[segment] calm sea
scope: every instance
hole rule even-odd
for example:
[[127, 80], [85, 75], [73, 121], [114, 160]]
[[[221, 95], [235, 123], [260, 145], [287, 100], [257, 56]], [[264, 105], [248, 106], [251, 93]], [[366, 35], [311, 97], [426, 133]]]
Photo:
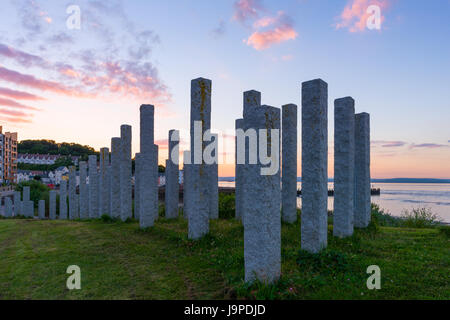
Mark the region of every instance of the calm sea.
[[[381, 189], [381, 196], [372, 196], [372, 202], [377, 203], [379, 206], [395, 216], [400, 216], [404, 210], [410, 210], [413, 208], [425, 207], [429, 208], [436, 214], [441, 217], [443, 221], [450, 223], [450, 184], [436, 184], [432, 183], [428, 184], [402, 183], [373, 183], [372, 187]], [[234, 182], [220, 181], [218, 185], [225, 186], [234, 187]], [[328, 197], [328, 209], [333, 210], [333, 197]], [[298, 196], [297, 201], [298, 207], [301, 207], [301, 198]], [[333, 189], [333, 183], [329, 183], [329, 189]], [[298, 182], [298, 189], [301, 189], [301, 182]]]

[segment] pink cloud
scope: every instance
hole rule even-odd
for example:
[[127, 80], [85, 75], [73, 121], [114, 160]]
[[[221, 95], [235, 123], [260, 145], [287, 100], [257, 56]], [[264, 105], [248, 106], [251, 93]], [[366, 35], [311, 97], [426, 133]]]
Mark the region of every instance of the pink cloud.
[[45, 100], [45, 99], [36, 95], [25, 92], [15, 90], [7, 89], [9, 88], [0, 87], [0, 95], [18, 100], [31, 100], [35, 101], [40, 100]]
[[7, 109], [3, 108], [0, 108], [0, 114], [11, 116], [18, 117], [22, 117], [27, 116], [29, 115], [21, 111]]
[[298, 34], [292, 26], [288, 24], [284, 24], [277, 27], [272, 30], [262, 31], [256, 31], [245, 41], [247, 45], [251, 46], [257, 50], [263, 50], [267, 49], [276, 44], [290, 40], [293, 40], [297, 38]]
[[1, 116], [1, 112], [0, 114], [0, 120], [9, 123], [31, 123], [32, 121], [31, 119], [20, 117], [7, 117]]
[[0, 79], [4, 81], [10, 82], [15, 84], [45, 91], [49, 91], [57, 93], [66, 94], [71, 94], [70, 90], [66, 88], [62, 85], [58, 83], [39, 79], [31, 75], [23, 74], [16, 71], [5, 68], [0, 66]]
[[32, 110], [36, 111], [39, 110], [39, 109], [21, 104], [15, 101], [9, 99], [5, 99], [0, 97], [0, 106], [5, 106], [15, 108], [23, 109], [28, 110]]
[[[367, 21], [371, 14], [372, 13], [367, 13], [367, 8], [372, 5], [376, 5], [379, 6], [383, 14], [383, 9], [386, 9], [389, 5], [389, 0], [351, 0], [346, 6], [339, 17], [339, 21], [336, 25], [336, 29], [347, 28], [351, 32], [361, 32], [365, 30], [367, 25]], [[381, 15], [381, 23], [385, 19], [383, 15]]]
[[14, 48], [1, 43], [0, 44], [0, 55], [16, 60], [19, 63], [24, 66], [29, 67], [33, 65], [46, 65], [46, 64], [45, 60], [40, 57], [35, 55], [29, 54], [20, 50], [14, 49]]
[[262, 9], [261, 1], [257, 0], [239, 0], [234, 3], [234, 12], [233, 19], [238, 21], [242, 23], [244, 23], [251, 19], [256, 19], [259, 15], [259, 11], [263, 10]]

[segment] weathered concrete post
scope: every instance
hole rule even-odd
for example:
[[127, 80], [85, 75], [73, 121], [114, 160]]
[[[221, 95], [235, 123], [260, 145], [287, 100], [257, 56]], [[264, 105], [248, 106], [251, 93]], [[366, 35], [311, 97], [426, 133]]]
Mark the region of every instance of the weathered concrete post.
[[127, 219], [132, 217], [132, 191], [131, 186], [132, 170], [131, 163], [132, 165], [131, 155], [132, 129], [130, 125], [121, 125], [121, 155], [120, 178], [120, 184], [121, 190], [120, 194], [121, 206], [121, 220], [126, 221]]
[[46, 206], [45, 200], [39, 200], [38, 205], [38, 215], [39, 219], [43, 220], [44, 218], [45, 220], [45, 204]]
[[141, 164], [142, 160], [141, 155], [140, 153], [136, 153], [135, 156], [135, 164], [134, 185], [134, 219], [138, 220], [139, 222], [140, 214], [140, 205], [141, 199], [140, 195], [141, 189]]
[[212, 84], [211, 80], [201, 78], [191, 80], [191, 104], [190, 123], [191, 145], [191, 151], [190, 180], [192, 201], [189, 206], [188, 219], [188, 235], [189, 239], [198, 239], [209, 233], [209, 222], [211, 203], [210, 199], [211, 195], [209, 188], [211, 184], [211, 170], [209, 165], [205, 164], [203, 157], [204, 150], [206, 146], [205, 142], [203, 141], [204, 133], [211, 128], [211, 90]]
[[190, 163], [191, 155], [190, 151], [184, 151], [183, 154], [183, 216], [187, 221], [188, 219], [188, 214], [191, 210], [189, 206], [190, 206], [190, 201], [192, 200], [191, 191], [191, 186], [189, 178], [190, 174], [190, 168], [191, 164]]
[[354, 196], [354, 187], [355, 183], [354, 176], [355, 152], [355, 115], [354, 100], [350, 97], [340, 98], [335, 100], [334, 118], [334, 202], [333, 225], [333, 235], [341, 238], [351, 236], [353, 232]]
[[294, 223], [297, 219], [297, 105], [293, 104], [289, 104], [282, 107], [282, 220], [288, 223]]
[[60, 199], [59, 208], [60, 206], [59, 215], [59, 219], [62, 220], [66, 220], [67, 218], [67, 181], [65, 180], [61, 180], [60, 185]]
[[[246, 164], [245, 169], [245, 178], [243, 195], [245, 203], [243, 220], [244, 228], [244, 246], [245, 282], [252, 282], [257, 279], [266, 283], [272, 283], [279, 279], [281, 271], [281, 227], [280, 198], [281, 194], [280, 183], [280, 109], [268, 106], [262, 106], [253, 110], [253, 116], [249, 116], [245, 121], [245, 130], [253, 129], [257, 131], [259, 153], [256, 164]], [[269, 157], [272, 163], [268, 165], [263, 157]]]
[[327, 185], [328, 143], [327, 115], [328, 103], [328, 90], [327, 83], [320, 79], [302, 83], [302, 213], [301, 236], [301, 248], [314, 254], [327, 246], [327, 211], [328, 189]]
[[178, 130], [169, 130], [169, 139], [168, 160], [166, 161], [165, 182], [165, 215], [167, 219], [178, 218], [179, 191], [179, 144], [180, 134]]
[[210, 212], [209, 217], [214, 220], [219, 218], [219, 201], [218, 178], [218, 154], [216, 153], [218, 150], [218, 134], [211, 134], [211, 141], [207, 148], [214, 148], [214, 152], [212, 152], [213, 159], [213, 163], [211, 164], [208, 163], [209, 177], [209, 194]]
[[89, 217], [89, 213], [88, 192], [88, 186], [86, 181], [87, 179], [87, 163], [84, 161], [80, 161], [79, 164], [79, 175], [80, 179], [79, 188], [79, 208], [80, 218], [83, 219], [88, 219]]
[[238, 143], [237, 134], [238, 130], [244, 130], [244, 119], [237, 119], [235, 122], [236, 137], [235, 138], [235, 218], [241, 221], [243, 212], [242, 204], [243, 178], [243, 166], [246, 165], [242, 163], [238, 163], [238, 152], [245, 152], [245, 150], [238, 150]]
[[12, 207], [12, 201], [10, 197], [5, 197], [5, 211], [4, 211], [6, 219], [7, 218], [11, 218], [13, 216]]
[[70, 166], [69, 171], [69, 220], [73, 220], [77, 218], [77, 214], [76, 212], [77, 208], [76, 203], [76, 196], [75, 198], [76, 190], [76, 169], [74, 166]]
[[152, 227], [158, 215], [158, 205], [157, 201], [158, 197], [158, 187], [156, 183], [158, 172], [158, 167], [157, 163], [158, 155], [158, 149], [154, 142], [154, 105], [141, 105], [140, 110], [140, 154], [141, 160], [140, 169], [141, 173], [140, 178], [140, 211], [139, 215], [141, 228], [145, 228]]
[[55, 190], [51, 190], [49, 193], [49, 219], [51, 220], [55, 220], [56, 218], [56, 195], [57, 195]]
[[364, 228], [369, 225], [371, 218], [371, 202], [370, 179], [370, 115], [367, 113], [360, 113], [355, 115], [355, 201], [354, 222], [354, 226], [358, 228]]
[[89, 219], [95, 219], [99, 218], [98, 213], [99, 213], [98, 200], [98, 184], [97, 161], [97, 155], [89, 155], [88, 159], [89, 169]]
[[100, 148], [100, 159], [99, 182], [99, 204], [100, 216], [104, 214], [110, 215], [109, 209], [110, 203], [110, 188], [108, 178], [109, 154], [109, 148]]
[[18, 216], [22, 214], [21, 211], [21, 196], [20, 191], [14, 191], [14, 216]]
[[121, 195], [120, 178], [120, 157], [121, 139], [117, 137], [111, 139], [111, 171], [110, 194], [110, 198], [111, 216], [114, 218], [119, 218], [121, 211], [120, 207], [121, 203], [120, 199]]
[[24, 186], [23, 189], [23, 193], [22, 198], [23, 196], [22, 208], [22, 212], [25, 217], [34, 217], [34, 205], [33, 201], [30, 201], [30, 187], [28, 186]]

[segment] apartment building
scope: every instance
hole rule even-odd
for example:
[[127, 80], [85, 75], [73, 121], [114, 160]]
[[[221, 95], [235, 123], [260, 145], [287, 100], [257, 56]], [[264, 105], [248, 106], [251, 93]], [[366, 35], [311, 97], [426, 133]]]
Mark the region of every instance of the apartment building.
[[12, 133], [8, 132], [3, 133], [3, 129], [0, 125], [0, 183], [17, 183], [17, 150], [18, 136], [17, 132]]

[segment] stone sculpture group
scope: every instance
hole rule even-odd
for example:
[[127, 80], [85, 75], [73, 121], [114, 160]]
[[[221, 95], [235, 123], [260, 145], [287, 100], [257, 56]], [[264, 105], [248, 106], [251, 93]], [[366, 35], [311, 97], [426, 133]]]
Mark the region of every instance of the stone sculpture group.
[[[281, 109], [261, 104], [261, 94], [253, 90], [243, 94], [243, 117], [236, 120], [235, 191], [235, 218], [242, 221], [244, 228], [245, 281], [251, 282], [257, 279], [267, 283], [275, 282], [281, 275], [281, 222], [294, 223], [297, 219], [297, 105], [285, 104]], [[141, 105], [140, 110], [140, 152], [135, 154], [134, 190], [132, 173], [131, 126], [122, 124], [119, 137], [111, 138], [111, 148], [101, 148], [99, 162], [96, 155], [89, 156], [88, 162], [79, 162], [79, 186], [77, 194], [77, 174], [75, 166], [70, 168], [68, 181], [62, 180], [59, 190], [59, 216], [57, 216], [57, 190], [50, 191], [47, 217], [45, 200], [39, 200], [37, 218], [54, 220], [95, 219], [105, 215], [125, 221], [133, 218], [138, 220], [141, 228], [151, 228], [159, 217], [158, 200], [158, 148], [154, 140], [154, 105]], [[350, 96], [334, 100], [334, 190], [333, 236], [346, 237], [353, 235], [353, 227], [366, 228], [370, 221], [370, 119], [367, 113], [355, 114], [355, 102]], [[302, 83], [301, 134], [302, 199], [301, 218], [301, 248], [315, 254], [327, 246], [328, 154], [328, 84], [320, 79]], [[183, 217], [188, 220], [188, 237], [194, 241], [209, 233], [209, 220], [219, 218], [218, 199], [218, 135], [211, 133], [211, 103], [212, 81], [200, 78], [191, 81], [190, 150], [183, 153]], [[169, 133], [168, 155], [165, 174], [165, 219], [179, 218], [179, 151], [180, 132], [172, 129]], [[34, 219], [34, 203], [30, 199], [30, 187], [24, 187], [22, 193], [14, 192], [13, 199], [4, 197], [4, 217], [23, 216]], [[262, 174], [274, 162], [277, 166], [274, 173]], [[254, 130], [257, 146], [252, 148], [250, 130]], [[202, 156], [209, 147], [213, 159], [206, 159]], [[264, 154], [274, 160], [270, 165], [260, 157]], [[281, 141], [281, 150], [273, 149]]]

